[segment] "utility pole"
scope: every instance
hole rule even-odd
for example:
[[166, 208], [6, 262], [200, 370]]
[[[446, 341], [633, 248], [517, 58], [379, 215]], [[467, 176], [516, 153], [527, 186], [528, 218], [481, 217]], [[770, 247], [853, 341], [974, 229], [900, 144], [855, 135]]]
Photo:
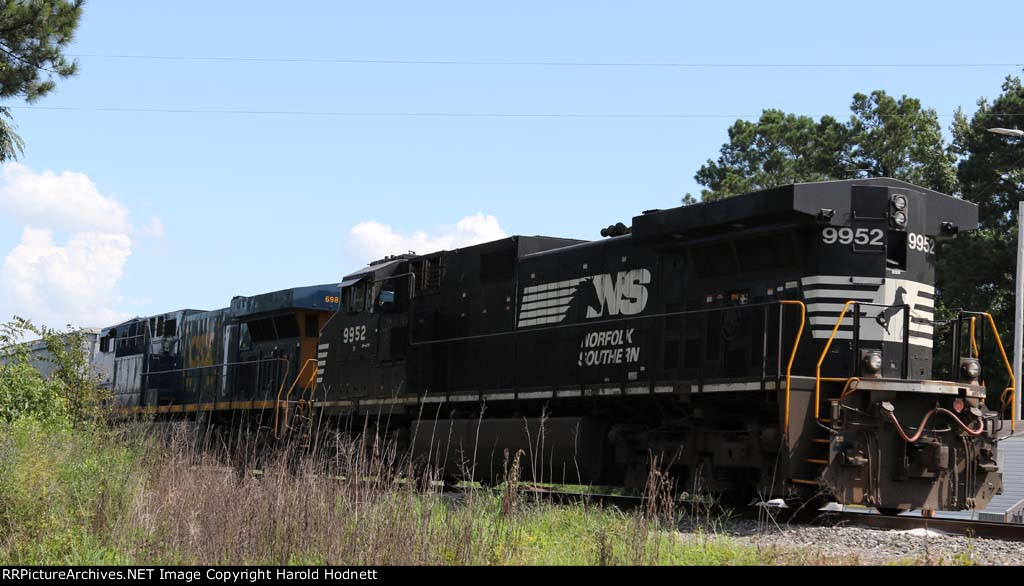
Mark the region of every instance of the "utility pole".
[[1018, 206], [1017, 222], [1018, 226], [1017, 260], [1015, 284], [1016, 294], [1014, 324], [1014, 331], [1013, 370], [1016, 383], [1015, 388], [1016, 398], [1013, 416], [1015, 421], [1021, 421], [1021, 408], [1022, 398], [1019, 393], [1021, 386], [1022, 364], [1022, 350], [1024, 350], [1024, 220], [1024, 201], [1019, 201]]
[[[1021, 387], [1022, 363], [1024, 351], [1024, 220], [1024, 201], [1020, 201], [1018, 205], [1017, 221], [1018, 225], [1017, 260], [1015, 286], [1014, 344], [1013, 357], [1013, 372], [1015, 380], [1015, 407], [1012, 416], [1015, 421], [1021, 421], [1021, 408], [1022, 398], [1020, 392]], [[1024, 131], [1018, 129], [990, 128], [989, 132], [1006, 136], [1024, 139]]]

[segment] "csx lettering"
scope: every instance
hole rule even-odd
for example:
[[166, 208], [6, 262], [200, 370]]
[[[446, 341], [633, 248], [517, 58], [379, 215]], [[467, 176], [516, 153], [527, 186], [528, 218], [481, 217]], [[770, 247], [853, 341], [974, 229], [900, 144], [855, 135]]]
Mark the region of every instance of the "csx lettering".
[[605, 316], [628, 315], [635, 315], [641, 313], [646, 307], [650, 295], [646, 286], [651, 282], [651, 272], [647, 269], [641, 268], [620, 272], [616, 275], [605, 274], [594, 276], [592, 281], [596, 295], [597, 307], [589, 306], [587, 312], [587, 318], [591, 319]]

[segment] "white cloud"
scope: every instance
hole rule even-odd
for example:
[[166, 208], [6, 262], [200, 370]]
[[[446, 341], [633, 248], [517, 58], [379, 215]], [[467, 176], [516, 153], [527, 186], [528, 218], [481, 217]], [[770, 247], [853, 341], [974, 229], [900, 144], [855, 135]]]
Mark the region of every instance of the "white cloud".
[[117, 291], [117, 284], [123, 273], [124, 264], [131, 254], [131, 239], [125, 234], [88, 232], [73, 235], [64, 246], [55, 244], [51, 230], [25, 227], [21, 241], [6, 257], [0, 270], [0, 284], [17, 313], [52, 327], [62, 327], [69, 323], [77, 325], [109, 325], [123, 320], [127, 315], [114, 309], [120, 298]]
[[478, 213], [463, 218], [453, 226], [443, 227], [431, 234], [421, 231], [405, 234], [398, 233], [390, 226], [374, 221], [361, 222], [352, 228], [350, 234], [350, 246], [361, 255], [360, 261], [372, 261], [388, 255], [414, 251], [421, 254], [453, 249], [505, 238], [507, 235], [494, 216]]
[[4, 166], [0, 180], [0, 211], [15, 220], [28, 225], [55, 228], [74, 233], [90, 231], [114, 233], [128, 233], [131, 229], [128, 210], [115, 199], [100, 194], [94, 182], [85, 174], [67, 171], [59, 174], [48, 171], [37, 173], [22, 164], [10, 163]]
[[0, 266], [0, 305], [5, 315], [0, 315], [0, 321], [6, 321], [13, 313], [52, 327], [61, 327], [69, 323], [78, 326], [100, 326], [113, 324], [129, 316], [116, 308], [123, 303], [117, 285], [123, 275], [125, 263], [133, 252], [133, 234], [160, 240], [164, 233], [163, 222], [156, 216], [146, 225], [139, 228], [133, 227], [127, 207], [114, 198], [103, 194], [86, 174], [67, 171], [60, 174], [48, 171], [38, 173], [21, 164], [12, 163], [4, 166], [0, 179], [0, 213], [22, 226], [22, 239], [6, 256]]

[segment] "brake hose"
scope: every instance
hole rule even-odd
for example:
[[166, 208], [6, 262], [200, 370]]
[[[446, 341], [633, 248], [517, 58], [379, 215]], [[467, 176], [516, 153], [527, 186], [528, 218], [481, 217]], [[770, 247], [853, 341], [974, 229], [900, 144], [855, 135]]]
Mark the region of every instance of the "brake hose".
[[925, 431], [925, 427], [928, 421], [934, 414], [939, 413], [946, 415], [953, 419], [965, 432], [972, 436], [980, 436], [984, 431], [984, 422], [979, 420], [979, 428], [975, 430], [965, 425], [961, 419], [954, 413], [944, 408], [937, 407], [926, 414], [918, 428], [917, 433], [911, 437], [907, 435], [893, 412], [889, 412], [888, 416], [895, 426], [898, 433], [905, 442], [912, 443], [918, 441]]

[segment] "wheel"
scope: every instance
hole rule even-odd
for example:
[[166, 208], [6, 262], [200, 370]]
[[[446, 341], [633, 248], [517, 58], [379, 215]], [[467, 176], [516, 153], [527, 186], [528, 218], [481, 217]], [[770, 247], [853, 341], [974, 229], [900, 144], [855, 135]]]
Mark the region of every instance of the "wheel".
[[876, 507], [879, 513], [884, 516], [894, 517], [906, 512], [908, 509], [901, 508], [895, 507]]

